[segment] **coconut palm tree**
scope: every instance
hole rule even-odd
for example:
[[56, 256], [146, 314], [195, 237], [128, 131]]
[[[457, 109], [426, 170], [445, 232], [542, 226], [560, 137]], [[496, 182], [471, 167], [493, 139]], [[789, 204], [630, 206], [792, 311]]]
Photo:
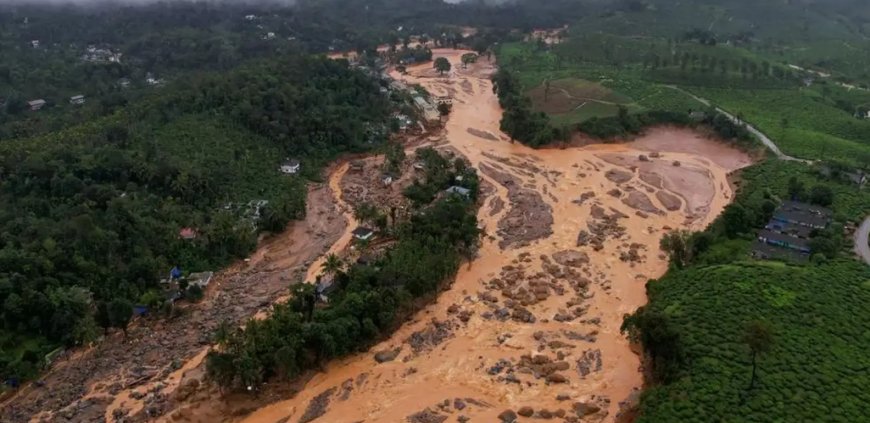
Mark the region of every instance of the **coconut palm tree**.
[[323, 274], [334, 275], [342, 271], [344, 264], [342, 260], [335, 254], [331, 252], [326, 258], [322, 265]]

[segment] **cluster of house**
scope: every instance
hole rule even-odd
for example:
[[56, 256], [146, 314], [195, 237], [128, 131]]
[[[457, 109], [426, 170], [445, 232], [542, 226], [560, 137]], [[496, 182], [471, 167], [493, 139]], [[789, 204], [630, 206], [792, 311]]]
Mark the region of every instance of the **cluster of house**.
[[84, 62], [95, 63], [120, 63], [122, 54], [118, 52], [115, 52], [109, 49], [102, 48], [98, 48], [94, 46], [89, 46], [81, 57]]
[[[30, 111], [38, 111], [45, 107], [48, 104], [46, 100], [42, 99], [36, 99], [26, 102]], [[152, 73], [146, 73], [145, 84], [152, 86], [157, 86], [163, 84], [163, 80], [156, 78]], [[69, 98], [68, 102], [72, 105], [76, 105], [76, 106], [85, 104], [87, 98], [83, 95], [76, 95]], [[124, 89], [129, 88], [132, 82], [127, 78], [122, 78], [118, 80], [118, 86]], [[99, 52], [103, 50], [95, 50]], [[119, 58], [121, 54], [117, 54]]]
[[[35, 99], [27, 102], [28, 110], [34, 111], [38, 111], [47, 105], [47, 101], [43, 99]], [[70, 97], [69, 102], [72, 105], [80, 105], [84, 104], [86, 99], [84, 95], [78, 95]]]
[[794, 201], [785, 201], [775, 212], [768, 224], [757, 235], [757, 240], [752, 253], [754, 257], [763, 259], [776, 258], [788, 258], [802, 261], [808, 259], [812, 251], [810, 245], [810, 238], [813, 231], [826, 229], [831, 220], [832, 212], [826, 208]]
[[[188, 274], [185, 278], [184, 273], [180, 267], [174, 266], [170, 271], [167, 278], [160, 280], [160, 283], [164, 291], [163, 295], [166, 303], [174, 303], [183, 297], [184, 293], [181, 287], [181, 281], [187, 282], [187, 288], [196, 287], [205, 290], [213, 278], [214, 272], [209, 271], [203, 272], [195, 272]], [[146, 314], [148, 310], [147, 306], [137, 304], [134, 308], [134, 315]]]

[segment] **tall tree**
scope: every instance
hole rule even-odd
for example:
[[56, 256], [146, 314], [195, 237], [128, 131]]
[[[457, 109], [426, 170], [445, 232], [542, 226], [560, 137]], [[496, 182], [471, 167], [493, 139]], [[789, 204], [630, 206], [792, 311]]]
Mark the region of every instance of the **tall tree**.
[[112, 326], [123, 330], [125, 338], [127, 335], [127, 327], [133, 315], [133, 304], [128, 300], [124, 298], [116, 298], [109, 302], [107, 309], [108, 316]]
[[757, 380], [757, 360], [758, 356], [764, 354], [770, 350], [774, 342], [772, 329], [766, 322], [759, 320], [753, 320], [747, 324], [743, 337], [743, 341], [749, 348], [751, 356], [752, 368], [751, 380], [748, 389], [753, 389]]
[[334, 276], [343, 270], [344, 264], [342, 260], [335, 254], [331, 252], [326, 258], [322, 265], [322, 269], [325, 274]]
[[451, 68], [451, 65], [447, 58], [441, 57], [434, 60], [434, 67], [439, 73], [442, 77], [445, 72], [449, 72]]

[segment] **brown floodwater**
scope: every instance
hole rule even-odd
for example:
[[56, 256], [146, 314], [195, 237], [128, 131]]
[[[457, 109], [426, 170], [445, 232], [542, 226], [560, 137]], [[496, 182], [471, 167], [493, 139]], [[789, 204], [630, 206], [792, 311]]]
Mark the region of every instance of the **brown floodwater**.
[[[571, 402], [590, 401], [604, 404], [603, 421], [614, 421], [621, 403], [642, 387], [641, 362], [619, 330], [624, 315], [647, 303], [644, 283], [665, 273], [668, 264], [658, 247], [660, 239], [668, 228], [702, 229], [718, 215], [733, 197], [726, 175], [751, 163], [749, 156], [685, 129], [653, 128], [633, 142], [562, 149], [532, 149], [511, 141], [498, 129], [502, 112], [489, 79], [495, 65], [484, 59], [464, 70], [459, 57], [468, 51], [437, 49], [434, 57], [447, 57], [454, 66], [450, 74], [441, 78], [428, 64], [408, 69], [408, 75], [393, 75], [412, 83], [420, 83], [433, 95], [451, 95], [455, 103], [445, 126], [443, 147], [462, 154], [477, 168], [486, 165], [506, 173], [520, 181], [524, 187], [538, 192], [553, 212], [552, 235], [520, 247], [499, 248], [499, 242], [512, 231], [495, 233], [500, 221], [513, 207], [508, 188], [481, 172], [482, 179], [494, 189], [477, 214], [487, 233], [476, 259], [462, 265], [453, 284], [390, 337], [366, 352], [330, 363], [325, 371], [314, 376], [297, 396], [262, 407], [244, 417], [225, 419], [253, 423], [298, 422], [315, 397], [330, 399], [318, 422], [399, 422], [425, 409], [454, 416], [462, 414], [474, 421], [494, 422], [501, 411], [529, 406], [537, 410], [570, 409]], [[592, 281], [584, 302], [588, 307], [583, 320], [558, 321], [552, 316], [566, 307], [567, 296], [551, 296], [526, 308], [538, 318], [535, 323], [483, 318], [489, 309], [476, 295], [506, 267], [522, 263], [530, 274], [542, 270], [540, 258], [565, 250], [586, 252], [590, 260], [585, 270]], [[571, 365], [562, 383], [544, 383], [524, 375], [519, 383], [508, 383], [486, 371], [502, 359], [516, 363], [522, 355], [555, 354], [539, 347], [540, 332], [565, 341], [562, 356]], [[624, 214], [618, 223], [626, 228], [624, 234], [605, 241], [599, 251], [577, 244], [578, 232], [587, 228], [593, 206]], [[466, 323], [453, 325], [445, 340], [417, 352], [405, 340], [437, 322], [456, 321], [454, 304], [471, 313]], [[643, 192], [660, 212], [640, 214], [621, 198], [608, 194], [613, 190]], [[585, 351], [600, 350], [601, 370], [582, 375], [573, 365]], [[686, 203], [679, 211], [667, 211], [653, 193], [660, 188]], [[619, 259], [627, 244], [640, 244], [643, 259], [633, 262]], [[401, 351], [393, 362], [376, 363], [372, 352], [401, 347]], [[604, 176], [612, 168], [633, 173], [630, 181], [617, 183]], [[572, 342], [558, 334], [595, 333], [594, 339]], [[463, 410], [438, 405], [454, 398], [470, 399]], [[640, 171], [656, 175], [661, 187], [640, 180]], [[346, 247], [354, 224], [331, 250], [338, 251]], [[338, 183], [347, 167], [340, 167], [329, 183]], [[574, 201], [587, 192], [595, 193], [591, 201]], [[320, 261], [311, 266], [308, 279], [319, 271]], [[496, 141], [473, 134], [497, 134]], [[570, 396], [570, 400], [557, 401], [559, 394]], [[335, 395], [323, 393], [335, 388]]]

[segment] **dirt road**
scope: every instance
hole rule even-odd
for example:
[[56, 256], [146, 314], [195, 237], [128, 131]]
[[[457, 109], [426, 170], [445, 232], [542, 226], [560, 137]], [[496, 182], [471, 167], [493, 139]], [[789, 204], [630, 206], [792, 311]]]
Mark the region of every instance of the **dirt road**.
[[217, 274], [206, 292], [206, 297], [200, 304], [182, 306], [180, 317], [169, 319], [145, 319], [133, 323], [125, 340], [121, 333], [114, 333], [92, 349], [76, 352], [58, 361], [43, 377], [44, 387], [28, 386], [4, 404], [0, 413], [0, 422], [48, 421], [66, 421], [83, 422], [109, 420], [142, 411], [140, 421], [148, 421], [147, 413], [160, 414], [164, 410], [167, 397], [177, 387], [185, 372], [198, 366], [204, 356], [213, 329], [223, 320], [238, 323], [248, 318], [286, 292], [288, 284], [304, 277], [304, 271], [345, 232], [346, 222], [334, 204], [334, 198], [329, 187], [319, 186], [309, 189], [306, 219], [292, 224], [285, 232], [264, 241], [248, 263], [240, 262]]
[[409, 69], [409, 76], [395, 76], [424, 86], [432, 95], [451, 96], [454, 104], [439, 148], [462, 154], [479, 172], [488, 189], [477, 217], [488, 233], [475, 260], [462, 266], [453, 285], [385, 341], [366, 352], [329, 364], [325, 371], [312, 375], [299, 393], [252, 411], [231, 405], [232, 400], [215, 395], [182, 405], [166, 421], [206, 422], [222, 416], [223, 420], [257, 423], [292, 422], [413, 422], [469, 421], [492, 422], [511, 413], [542, 418], [575, 416], [594, 421], [614, 421], [624, 401], [634, 401], [642, 382], [640, 362], [619, 330], [623, 316], [646, 302], [644, 283], [666, 272], [667, 260], [657, 247], [664, 232], [676, 228], [702, 229], [721, 212], [733, 196], [726, 174], [751, 163], [748, 156], [688, 131], [667, 128], [652, 130], [636, 142], [620, 145], [598, 145], [568, 149], [534, 150], [511, 142], [499, 129], [500, 111], [489, 77], [495, 67], [484, 59], [464, 70], [460, 63], [461, 50], [435, 50], [435, 57], [447, 57], [454, 65], [449, 77], [439, 77], [429, 64]]

